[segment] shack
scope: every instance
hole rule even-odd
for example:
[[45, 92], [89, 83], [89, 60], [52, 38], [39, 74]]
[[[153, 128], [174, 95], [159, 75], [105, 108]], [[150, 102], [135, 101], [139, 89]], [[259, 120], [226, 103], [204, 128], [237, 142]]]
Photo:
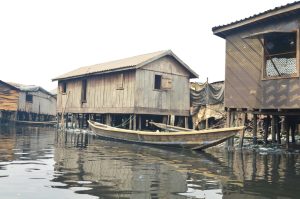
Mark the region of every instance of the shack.
[[190, 78], [195, 78], [199, 76], [187, 65], [174, 54], [171, 50], [166, 50], [127, 58], [110, 62], [83, 67], [67, 73], [53, 79], [53, 81], [58, 81], [57, 106], [58, 117], [62, 124], [78, 128], [85, 128], [87, 124], [86, 120], [90, 119], [110, 125], [133, 129], [142, 129], [149, 128], [148, 122], [152, 121], [177, 124], [187, 126], [190, 106], [189, 83]]
[[16, 84], [17, 83], [11, 83], [5, 82], [0, 80], [0, 121], [48, 121], [55, 120], [56, 114], [56, 98], [50, 93], [41, 87], [37, 86]]
[[[294, 134], [296, 126], [299, 122], [300, 110], [300, 104], [299, 53], [300, 2], [298, 1], [260, 13], [244, 19], [224, 25], [211, 28], [214, 34], [226, 40], [225, 88], [225, 97], [224, 101], [227, 114], [227, 125], [232, 126], [238, 119], [245, 120], [245, 115], [249, 113], [253, 114], [253, 133], [254, 143], [256, 143], [257, 135], [257, 115], [263, 116], [264, 124], [264, 140], [266, 144], [270, 125], [272, 133], [272, 141], [280, 143], [281, 139], [280, 131], [283, 132], [287, 131], [287, 140], [289, 143], [289, 131], [291, 128], [292, 136], [292, 142], [295, 142]], [[240, 113], [244, 116], [238, 118], [236, 113]]]

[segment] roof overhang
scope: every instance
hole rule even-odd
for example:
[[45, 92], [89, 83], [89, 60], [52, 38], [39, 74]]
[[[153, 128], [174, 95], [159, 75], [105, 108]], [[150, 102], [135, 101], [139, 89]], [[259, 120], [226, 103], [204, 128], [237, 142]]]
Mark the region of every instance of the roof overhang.
[[264, 36], [274, 34], [288, 33], [295, 32], [291, 30], [292, 31], [284, 31], [272, 30], [268, 30], [266, 31], [258, 32], [242, 36], [242, 39], [259, 39], [263, 37]]
[[188, 71], [190, 75], [189, 77], [192, 78], [198, 78], [198, 74], [195, 72], [186, 64], [179, 58], [170, 50], [168, 50], [158, 55], [148, 59], [136, 65], [124, 66], [117, 68], [103, 71], [86, 73], [78, 75], [69, 76], [65, 77], [58, 77], [51, 80], [53, 81], [57, 81], [74, 79], [83, 78], [89, 76], [93, 76], [98, 75], [111, 73], [130, 70], [135, 70], [144, 66], [147, 64], [157, 60], [165, 56], [171, 56], [177, 61]]
[[1, 80], [0, 79], [0, 83], [5, 85], [15, 90], [20, 91], [20, 89], [12, 85]]
[[284, 6], [278, 7], [274, 9], [252, 16], [238, 21], [225, 25], [217, 26], [212, 28], [213, 33], [218, 36], [224, 38], [225, 38], [228, 33], [228, 32], [245, 27], [252, 24], [264, 22], [263, 21], [271, 20], [273, 19], [277, 21], [278, 17], [282, 17], [294, 14], [299, 14], [300, 8], [300, 2], [293, 2], [295, 3], [288, 4]]

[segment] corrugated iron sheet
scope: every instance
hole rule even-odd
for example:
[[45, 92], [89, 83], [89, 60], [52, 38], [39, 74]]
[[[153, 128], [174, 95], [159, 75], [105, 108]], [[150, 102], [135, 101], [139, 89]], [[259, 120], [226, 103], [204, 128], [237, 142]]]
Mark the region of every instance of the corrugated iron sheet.
[[161, 54], [167, 52], [165, 51], [160, 51], [156, 52], [127, 58], [113, 61], [89, 66], [82, 67], [72, 71], [64, 74], [53, 79], [53, 80], [64, 79], [70, 77], [74, 77], [89, 74], [107, 71], [111, 71], [113, 70], [125, 68], [129, 69], [134, 67], [144, 62]]
[[258, 14], [253, 15], [249, 17], [239, 20], [236, 21], [228, 24], [216, 26], [212, 28], [212, 30], [213, 32], [217, 30], [225, 27], [234, 25], [242, 22], [256, 18], [270, 13], [276, 11], [290, 7], [294, 6], [298, 4], [300, 4], [300, 1], [295, 1], [295, 2], [287, 4], [282, 6], [276, 7], [272, 9], [270, 9], [264, 12], [262, 12]]

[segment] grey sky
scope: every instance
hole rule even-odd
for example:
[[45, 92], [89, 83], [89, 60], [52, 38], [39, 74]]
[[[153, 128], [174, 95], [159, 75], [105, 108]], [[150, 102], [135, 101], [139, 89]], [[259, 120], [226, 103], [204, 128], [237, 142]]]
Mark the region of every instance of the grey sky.
[[83, 66], [90, 65], [141, 54], [170, 49], [195, 71], [199, 74], [199, 81], [205, 81], [208, 76], [210, 82], [224, 80], [225, 44], [224, 40], [212, 34], [211, 27], [229, 23], [278, 6], [293, 2], [293, 0], [246, 0], [207, 1], [193, 0], [106, 0], [51, 0], [47, 1], [35, 0], [11, 0], [9, 1], [0, 1], [0, 61], [1, 73], [0, 80], [19, 83], [39, 85], [49, 90], [56, 88], [57, 82], [52, 82], [51, 79], [64, 73]]

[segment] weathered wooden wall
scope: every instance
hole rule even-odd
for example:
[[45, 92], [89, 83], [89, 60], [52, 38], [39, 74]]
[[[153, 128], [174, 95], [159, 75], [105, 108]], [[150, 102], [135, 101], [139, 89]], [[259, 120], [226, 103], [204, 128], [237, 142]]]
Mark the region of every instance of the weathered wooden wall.
[[[76, 79], [67, 81], [67, 90], [65, 94], [62, 94], [60, 90], [57, 96], [57, 111], [59, 112], [86, 113], [129, 113], [134, 111], [134, 97], [135, 75], [135, 71], [127, 71], [123, 73], [123, 89], [119, 89], [118, 85], [119, 85], [120, 72], [118, 73], [112, 73], [89, 77], [87, 80], [87, 99], [86, 103], [81, 103], [82, 79]], [[61, 86], [61, 82], [59, 82], [59, 89]]]
[[[292, 78], [268, 79], [263, 79], [263, 49], [258, 39], [245, 39], [245, 36], [266, 31], [293, 31], [299, 30], [299, 18], [290, 18], [289, 21], [281, 19], [273, 23], [253, 26], [249, 29], [236, 32], [226, 37], [226, 48], [225, 91], [225, 107], [230, 108], [246, 108], [269, 109], [280, 108], [285, 109], [296, 108], [300, 108], [300, 83], [299, 76]], [[299, 64], [299, 31], [297, 40], [298, 44], [298, 66]]]
[[16, 111], [18, 108], [19, 93], [18, 91], [11, 88], [4, 84], [1, 84], [0, 82], [0, 110], [12, 111]]
[[[56, 115], [56, 99], [53, 97], [45, 93], [40, 91], [34, 92], [25, 92], [21, 91], [20, 93], [19, 106], [18, 110], [21, 111], [29, 112], [33, 113], [51, 115]], [[28, 102], [26, 102], [26, 93], [31, 95], [33, 96], [33, 100], [32, 103]]]
[[[189, 114], [190, 101], [189, 84], [189, 75], [187, 71], [173, 58], [168, 56], [162, 58], [148, 64], [137, 70], [136, 77], [136, 88], [135, 103], [136, 107], [135, 108], [137, 113], [164, 115], [177, 115], [188, 116]], [[162, 77], [168, 78], [172, 81], [172, 85], [171, 89], [164, 89], [158, 90], [154, 89], [155, 75], [162, 75]]]
[[[65, 113], [127, 113], [146, 114], [169, 115], [176, 115], [189, 116], [189, 110], [190, 101], [189, 90], [189, 74], [174, 58], [167, 56], [150, 63], [135, 71], [134, 70], [119, 72], [105, 74], [87, 77], [87, 94], [85, 103], [81, 103], [82, 87], [82, 78], [75, 79], [66, 81], [67, 85], [67, 89], [65, 93], [62, 93], [62, 81], [59, 82], [59, 92], [57, 98], [57, 111]], [[155, 75], [161, 75], [170, 78], [172, 81], [172, 88], [165, 90], [154, 90], [154, 83]], [[123, 74], [123, 88], [119, 89], [120, 79], [120, 74]]]

